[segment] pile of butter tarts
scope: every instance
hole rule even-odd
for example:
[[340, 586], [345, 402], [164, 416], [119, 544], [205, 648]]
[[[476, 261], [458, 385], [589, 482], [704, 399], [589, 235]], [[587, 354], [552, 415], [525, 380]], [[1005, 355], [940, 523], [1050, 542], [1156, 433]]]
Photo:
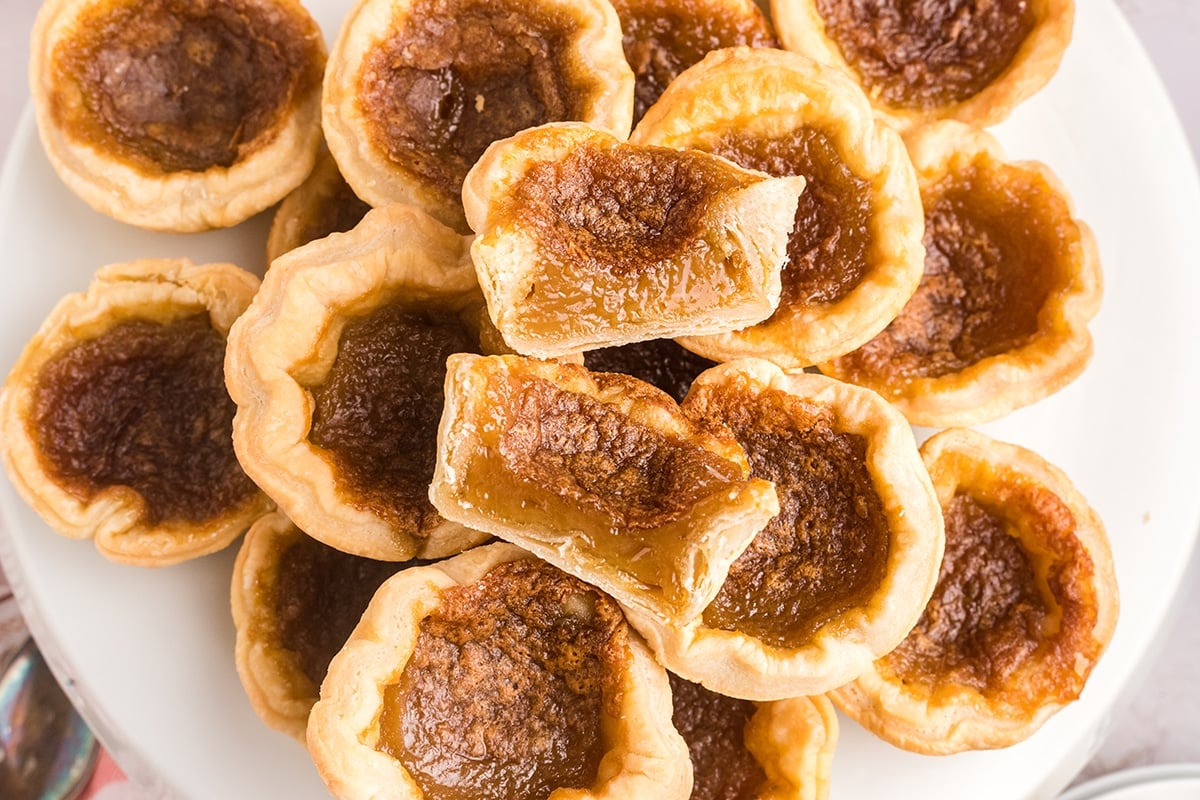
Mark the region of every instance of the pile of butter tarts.
[[[1071, 35], [1071, 0], [1002, 0], [980, 4], [775, 0], [769, 17], [748, 0], [358, 0], [328, 53], [314, 21], [293, 0], [46, 0], [33, 35], [31, 82], [44, 149], [64, 182], [97, 210], [134, 225], [181, 232], [235, 224], [277, 203], [263, 280], [235, 265], [156, 259], [108, 266], [54, 309], [6, 379], [0, 410], [5, 464], [17, 489], [51, 527], [121, 562], [156, 567], [211, 553], [244, 536], [231, 583], [237, 666], [251, 703], [266, 723], [306, 743], [325, 782], [338, 798], [817, 798], [826, 796], [839, 708], [884, 740], [922, 754], [1000, 747], [1022, 740], [1078, 695], [1115, 629], [1118, 594], [1103, 524], [1066, 475], [1033, 452], [968, 429], [1051, 395], [1085, 369], [1101, 287], [1095, 243], [1055, 176], [1041, 163], [1009, 161], [985, 130], [1051, 78]], [[941, 428], [918, 448], [911, 425]]]

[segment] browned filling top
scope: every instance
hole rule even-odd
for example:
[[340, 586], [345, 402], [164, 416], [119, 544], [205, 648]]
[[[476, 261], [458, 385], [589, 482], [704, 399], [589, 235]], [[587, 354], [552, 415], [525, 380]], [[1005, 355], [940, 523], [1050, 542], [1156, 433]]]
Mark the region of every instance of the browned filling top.
[[35, 395], [32, 428], [45, 469], [63, 488], [85, 502], [108, 487], [129, 486], [144, 498], [146, 523], [211, 521], [249, 499], [258, 490], [241, 469], [232, 447], [232, 421], [236, 408], [225, 389], [223, 365], [226, 341], [203, 312], [165, 325], [143, 320], [126, 321], [55, 356], [41, 369]]
[[788, 308], [800, 305], [838, 302], [857, 286], [869, 270], [868, 254], [871, 243], [871, 206], [870, 183], [853, 172], [846, 163], [832, 138], [816, 128], [801, 127], [782, 137], [765, 138], [744, 134], [730, 134], [718, 141], [711, 151], [747, 168], [760, 170], [777, 177], [803, 175], [807, 182], [798, 204], [794, 227], [788, 242], [788, 261], [782, 273], [782, 292], [778, 314], [786, 314]]
[[323, 384], [312, 389], [315, 406], [309, 440], [327, 451], [335, 466], [340, 487], [352, 495], [354, 504], [385, 517], [398, 529], [417, 536], [439, 519], [427, 496], [436, 461], [437, 431], [444, 403], [445, 360], [451, 353], [478, 352], [478, 339], [460, 318], [451, 312], [417, 310], [402, 303], [392, 303], [344, 326], [337, 356]]
[[1024, 665], [1043, 640], [1048, 607], [1037, 586], [1037, 580], [1030, 559], [1005, 517], [961, 491], [945, 510], [946, 544], [937, 587], [918, 624], [900, 646], [885, 658], [890, 667], [907, 679], [927, 684], [955, 683], [981, 690], [1002, 688], [1013, 671]]
[[646, 382], [668, 393], [678, 402], [682, 401], [696, 376], [715, 364], [689, 351], [670, 339], [658, 339], [590, 351], [584, 354], [584, 364], [591, 371], [620, 373], [634, 377]]
[[767, 778], [762, 766], [746, 747], [744, 741], [745, 726], [758, 709], [754, 702], [723, 696], [668, 672], [673, 698], [673, 725], [687, 743], [693, 769], [694, 781], [691, 800], [756, 800]]
[[779, 47], [769, 23], [756, 6], [750, 4], [744, 14], [732, 14], [727, 7], [675, 0], [617, 0], [613, 3], [621, 23], [625, 56], [635, 75], [634, 123], [640, 120], [648, 108], [656, 102], [671, 81], [687, 68], [697, 63], [710, 51], [741, 45], [772, 48]]
[[601, 717], [619, 715], [620, 678], [629, 658], [627, 630], [616, 603], [580, 581], [536, 560], [523, 560], [497, 566], [476, 583], [444, 591], [440, 608], [421, 621], [417, 645], [399, 680], [385, 689], [378, 749], [398, 759], [409, 770], [426, 796], [457, 800], [545, 800], [556, 787], [584, 788], [595, 784], [599, 762], [606, 749]]
[[578, 27], [576, 19], [513, 0], [417, 0], [403, 25], [366, 57], [359, 78], [359, 100], [372, 140], [389, 158], [448, 196], [458, 197], [466, 173], [490, 143], [543, 123], [582, 118], [587, 96], [599, 89], [598, 79], [583, 73], [569, 49]]
[[1005, 71], [1038, 21], [1029, 0], [942, 0], [935, 2], [908, 0], [816, 0], [817, 9], [825, 23], [825, 29], [872, 94], [899, 108], [924, 109], [960, 102], [974, 96]]
[[54, 91], [50, 99], [50, 110], [71, 136], [113, 149], [134, 167], [151, 174], [201, 170], [230, 166], [273, 139], [292, 103], [320, 84], [325, 64], [320, 31], [308, 17], [260, 0], [125, 0], [96, 4], [83, 14], [53, 54]]
[[866, 441], [862, 436], [837, 431], [831, 411], [777, 390], [762, 391], [752, 403], [739, 390], [716, 387], [691, 395], [687, 404], [700, 403], [706, 416], [728, 424], [750, 460], [752, 476], [774, 481], [781, 510], [734, 563], [720, 592], [703, 614], [704, 623], [713, 628], [745, 633], [774, 646], [792, 648], [806, 645], [821, 628], [847, 610], [867, 604], [884, 579], [890, 547], [889, 525], [866, 463]]
[[376, 561], [340, 552], [298, 531], [286, 539], [278, 561], [276, 582], [272, 585], [261, 581], [256, 585], [272, 590], [267, 600], [276, 615], [280, 645], [295, 654], [299, 667], [315, 687], [319, 687], [334, 656], [344, 645], [379, 586], [401, 568], [416, 565]]
[[1041, 329], [1040, 312], [1050, 296], [1070, 279], [1071, 247], [1079, 240], [1065, 200], [1039, 175], [1015, 166], [976, 162], [921, 193], [925, 208], [925, 271], [917, 292], [887, 329], [862, 348], [838, 360], [838, 370], [852, 380], [870, 377], [900, 386], [913, 377], [938, 377], [962, 370], [986, 358], [1015, 350], [1031, 342]]

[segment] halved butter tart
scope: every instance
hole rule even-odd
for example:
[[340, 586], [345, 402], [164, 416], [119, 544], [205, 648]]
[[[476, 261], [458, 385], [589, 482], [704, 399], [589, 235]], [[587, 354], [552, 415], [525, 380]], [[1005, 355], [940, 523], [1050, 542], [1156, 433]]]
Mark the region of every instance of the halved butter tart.
[[236, 631], [235, 660], [239, 677], [255, 712], [266, 724], [304, 743], [308, 717], [333, 656], [342, 648], [380, 584], [403, 568], [429, 562], [378, 561], [344, 553], [309, 537], [280, 513], [273, 511], [254, 522], [244, 539], [235, 562], [231, 584], [231, 609]]
[[579, 120], [626, 138], [631, 127], [634, 78], [623, 56], [620, 23], [607, 0], [359, 0], [344, 20], [325, 73], [323, 127], [330, 149], [347, 181], [361, 198], [375, 206], [400, 201], [416, 204], [447, 225], [466, 231], [460, 194], [465, 174], [491, 142], [550, 121]]
[[323, 148], [318, 154], [313, 170], [303, 182], [283, 199], [273, 215], [267, 242], [267, 259], [268, 265], [281, 255], [302, 245], [336, 232], [345, 232], [356, 226], [371, 208], [355, 194], [346, 182], [328, 150]]
[[785, 368], [803, 367], [849, 352], [882, 330], [896, 315], [918, 286], [923, 264], [921, 200], [911, 163], [899, 135], [876, 120], [862, 91], [841, 72], [793, 53], [776, 50], [737, 48], [714, 52], [678, 77], [634, 131], [631, 141], [677, 148], [692, 148], [720, 155], [744, 167], [779, 176], [802, 175], [806, 181], [789, 235], [779, 306], [768, 319], [750, 327], [706, 336], [688, 335], [678, 339], [685, 347], [707, 358], [722, 361], [743, 357], [763, 357]]
[[693, 770], [693, 800], [824, 800], [828, 797], [833, 754], [838, 735], [838, 722], [832, 703], [823, 696], [800, 697], [768, 702], [755, 702], [721, 695], [669, 673], [673, 706], [673, 724], [688, 744]]
[[716, 593], [730, 565], [779, 508], [770, 482], [751, 478], [743, 451], [726, 431], [708, 430], [690, 421], [667, 394], [627, 375], [590, 372], [580, 365], [551, 363], [521, 357], [454, 355], [448, 361], [445, 409], [438, 437], [438, 462], [429, 496], [444, 517], [513, 542], [660, 621], [680, 623], [697, 615]]
[[30, 83], [41, 139], [49, 160], [68, 187], [98, 211], [126, 223], [159, 230], [192, 231], [233, 225], [274, 204], [301, 182], [311, 169], [321, 139], [320, 100], [326, 48], [319, 28], [300, 3], [290, 0], [49, 0], [41, 6], [31, 39]]
[[257, 277], [231, 264], [196, 265], [184, 259], [153, 259], [101, 267], [86, 292], [64, 296], [26, 346], [6, 380], [0, 402], [0, 425], [5, 463], [15, 488], [52, 529], [70, 538], [92, 538], [100, 552], [110, 560], [144, 566], [167, 565], [223, 549], [273, 505], [239, 467], [230, 438], [235, 407], [225, 388], [222, 371], [229, 328], [250, 302], [260, 284]]
[[1075, 216], [1065, 188], [1044, 164], [1032, 161], [1008, 162], [994, 136], [950, 121], [916, 131], [909, 143], [925, 210], [925, 271], [916, 293], [890, 326], [856, 351], [819, 365], [823, 373], [875, 389], [900, 409], [913, 424], [931, 426], [971, 425], [994, 419], [1053, 394], [1075, 379], [1091, 360], [1092, 342], [1088, 324], [1100, 306], [1102, 283], [1097, 246], [1089, 227]]
[[946, 517], [946, 551], [936, 589], [917, 626], [896, 649], [876, 662], [872, 669], [830, 695], [836, 704], [872, 732], [899, 747], [921, 753], [937, 754], [1007, 746], [1030, 736], [1052, 715], [1077, 698], [1112, 636], [1118, 615], [1118, 594], [1110, 549], [1101, 521], [1065, 474], [1033, 452], [966, 429], [948, 429], [926, 441], [921, 449]]
[[487, 537], [441, 518], [427, 500], [434, 465], [446, 356], [458, 352], [478, 352], [498, 345], [498, 336], [490, 330], [464, 238], [413, 206], [397, 205], [373, 210], [350, 232], [333, 234], [287, 253], [274, 262], [250, 308], [231, 332], [226, 374], [229, 391], [238, 406], [233, 428], [234, 447], [245, 469], [303, 531], [334, 548], [365, 557], [391, 561], [449, 556]]
[[469, 172], [462, 191], [467, 220], [477, 235], [471, 249], [491, 317], [511, 348], [522, 354], [545, 357], [651, 339], [728, 331], [761, 321], [772, 313], [780, 297], [779, 271], [786, 257], [786, 242], [804, 182], [802, 177], [774, 178], [705, 153], [626, 143], [581, 123], [559, 123], [528, 130], [492, 145]]
[[685, 800], [692, 786], [687, 746], [671, 726], [671, 695], [667, 676], [626, 624], [617, 605], [600, 591], [509, 544], [481, 547], [436, 565], [406, 569], [382, 585], [344, 649], [333, 660], [308, 724], [308, 746], [320, 773], [338, 800], [419, 800], [423, 798], [470, 798], [474, 800], [624, 800], [629, 797]]
[[1075, 0], [942, 0], [938, 2], [912, 2], [908, 0], [771, 0], [772, 15], [783, 46], [845, 71], [861, 84], [883, 119], [902, 130], [950, 118], [982, 128], [1003, 121], [1015, 106], [1042, 88], [1055, 74], [1072, 34]]
[[764, 360], [744, 359], [716, 366], [698, 377], [681, 408], [701, 424], [727, 427], [746, 452], [752, 477], [774, 482], [780, 511], [731, 565], [718, 593], [697, 617], [670, 626], [628, 604], [626, 614], [667, 669], [718, 693], [753, 700], [772, 700], [823, 693], [854, 678], [901, 641], [919, 617], [934, 587], [943, 547], [942, 515], [907, 422], [874, 392], [816, 375], [784, 371]]

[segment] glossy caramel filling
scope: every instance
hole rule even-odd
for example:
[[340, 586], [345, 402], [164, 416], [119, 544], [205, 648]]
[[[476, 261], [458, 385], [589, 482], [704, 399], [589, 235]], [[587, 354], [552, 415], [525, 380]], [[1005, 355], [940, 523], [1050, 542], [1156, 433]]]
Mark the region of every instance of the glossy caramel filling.
[[142, 2], [97, 3], [83, 13], [53, 54], [53, 89], [50, 99], [51, 113], [72, 137], [113, 151], [136, 168], [149, 173], [201, 172], [213, 167], [229, 167], [272, 138], [292, 103], [319, 85], [325, 64], [320, 32], [312, 21], [269, 4], [240, 0], [146, 0]]
[[536, 240], [546, 265], [524, 302], [538, 311], [523, 320], [523, 326], [533, 335], [579, 335], [601, 328], [662, 318], [666, 310], [689, 306], [710, 307], [739, 292], [745, 280], [743, 260], [683, 269], [679, 263], [712, 261], [712, 252], [723, 252], [723, 230], [709, 231], [705, 224], [709, 205], [715, 198], [760, 180], [704, 153], [652, 147], [582, 144], [577, 146], [561, 161], [536, 163], [516, 185], [500, 213], [502, 218], [520, 220]]
[[968, 686], [981, 691], [1002, 688], [1012, 673], [1027, 662], [1043, 640], [1049, 609], [1039, 590], [1037, 576], [1016, 532], [1000, 513], [990, 509], [969, 494], [958, 493], [945, 511], [946, 547], [936, 590], [912, 633], [885, 660], [903, 679], [931, 686], [950, 683]]
[[728, 425], [750, 459], [752, 476], [774, 482], [782, 509], [734, 563], [717, 597], [704, 612], [703, 621], [708, 627], [747, 634], [776, 647], [793, 648], [805, 646], [819, 630], [847, 610], [867, 605], [884, 579], [891, 544], [886, 516], [866, 463], [866, 440], [858, 435], [836, 431], [831, 411], [774, 389], [762, 392], [753, 403], [735, 389], [711, 388], [704, 392], [708, 416]]
[[776, 48], [778, 44], [766, 18], [753, 6], [740, 15], [701, 4], [676, 0], [617, 0], [613, 3], [621, 23], [625, 56], [635, 75], [634, 124], [641, 119], [675, 77], [714, 50], [737, 46]]
[[395, 302], [347, 324], [342, 333], [337, 356], [323, 384], [312, 389], [315, 406], [309, 440], [327, 452], [334, 463], [339, 487], [350, 495], [354, 503], [387, 519], [399, 530], [418, 536], [440, 518], [427, 497], [436, 461], [437, 431], [444, 404], [445, 361], [449, 354], [478, 351], [478, 339], [460, 318], [451, 312], [418, 309]]
[[584, 788], [595, 784], [599, 763], [606, 749], [602, 718], [619, 714], [620, 677], [629, 659], [627, 628], [615, 603], [580, 581], [540, 561], [524, 560], [496, 566], [476, 583], [443, 592], [441, 606], [421, 622], [417, 644], [398, 682], [385, 688], [378, 749], [398, 759], [408, 769], [426, 796], [449, 800], [545, 800], [557, 787]]
[[798, 204], [794, 226], [788, 242], [788, 260], [781, 275], [782, 291], [778, 314], [786, 314], [789, 307], [819, 303], [834, 303], [842, 299], [860, 283], [869, 270], [868, 255], [872, 240], [870, 183], [857, 175], [849, 168], [830, 136], [815, 128], [801, 127], [784, 136], [767, 138], [738, 133], [728, 135], [716, 142], [711, 151], [749, 169], [756, 169], [778, 177], [803, 175], [807, 182]]
[[232, 447], [232, 422], [236, 407], [225, 390], [224, 376], [225, 340], [203, 312], [165, 325], [143, 320], [126, 321], [53, 357], [41, 370], [35, 392], [32, 431], [46, 472], [67, 491], [86, 503], [105, 488], [124, 486], [134, 490], [145, 500], [145, 519], [150, 525], [180, 521], [197, 523], [213, 520], [249, 499], [258, 489], [242, 471]]
[[344, 645], [379, 586], [399, 570], [418, 562], [406, 564], [376, 561], [340, 552], [296, 531], [294, 536], [288, 537], [279, 556], [275, 582], [271, 585], [260, 581], [256, 585], [270, 593], [265, 601], [274, 611], [280, 645], [295, 654], [299, 667], [316, 688], [321, 685], [331, 660]]
[[446, 196], [459, 197], [465, 175], [490, 143], [539, 124], [581, 118], [585, 97], [599, 89], [594, 79], [582, 74], [568, 48], [579, 24], [565, 15], [539, 10], [536, 4], [489, 0], [417, 0], [396, 33], [366, 56], [359, 79], [359, 101], [373, 142], [394, 162], [421, 178]]
[[694, 781], [691, 800], [756, 800], [768, 778], [761, 765], [745, 746], [744, 737], [746, 725], [758, 709], [754, 702], [723, 696], [668, 672], [672, 692], [674, 726], [687, 743], [692, 764]]
[[908, 0], [816, 0], [816, 7], [825, 24], [826, 34], [835, 41], [847, 63], [857, 72], [869, 93], [898, 108], [927, 109], [967, 100], [998, 78], [1010, 65], [1037, 22], [1030, 0], [942, 0], [938, 2], [912, 2]]
[[884, 332], [858, 350], [838, 360], [838, 370], [851, 381], [871, 377], [898, 387], [913, 378], [944, 376], [962, 370], [986, 358], [1010, 352], [1029, 344], [1040, 331], [1039, 315], [1051, 295], [1070, 279], [1071, 249], [1079, 240], [1066, 202], [1041, 176], [1016, 166], [978, 162], [946, 178], [921, 194], [925, 207], [925, 270], [916, 294]]
[[584, 364], [590, 371], [619, 373], [635, 377], [668, 393], [678, 402], [682, 401], [695, 378], [703, 371], [713, 366], [714, 362], [690, 352], [670, 339], [658, 339], [590, 351], [584, 354]]

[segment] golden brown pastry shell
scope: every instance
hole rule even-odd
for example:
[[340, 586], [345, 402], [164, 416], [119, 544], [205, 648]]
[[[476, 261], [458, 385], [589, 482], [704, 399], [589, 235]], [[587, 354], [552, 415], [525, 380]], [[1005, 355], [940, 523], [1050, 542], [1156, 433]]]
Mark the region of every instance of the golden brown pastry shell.
[[767, 783], [755, 796], [756, 800], [826, 800], [829, 795], [832, 761], [838, 737], [838, 720], [832, 703], [822, 695], [807, 697], [799, 697], [758, 704], [758, 709], [747, 724], [745, 732], [745, 744], [762, 767], [767, 776]]
[[961, 491], [978, 498], [989, 498], [1004, 482], [1047, 490], [1056, 496], [1073, 517], [1074, 534], [1082, 548], [1080, 568], [1091, 575], [1088, 585], [1070, 587], [1080, 614], [1063, 614], [1062, 598], [1054, 596], [1044, 578], [1049, 571], [1061, 572], [1068, 568], [1054, 554], [1053, 546], [1034, 523], [1014, 525], [1035, 568], [1040, 592], [1050, 596], [1058, 620], [1046, 622], [1050, 630], [1044, 646], [1005, 679], [1002, 689], [986, 692], [948, 680], [931, 687], [922, 680], [907, 680], [882, 660], [854, 681], [830, 694], [836, 705], [874, 734], [903, 749], [926, 754], [945, 754], [971, 750], [1005, 747], [1030, 737], [1045, 721], [1077, 696], [1115, 631], [1119, 608], [1118, 591], [1111, 552], [1102, 522], [1066, 474], [1030, 450], [966, 429], [948, 429], [927, 440], [921, 449], [943, 507]]
[[960, 370], [936, 377], [920, 376], [893, 381], [887, 376], [855, 374], [836, 358], [818, 365], [822, 373], [844, 380], [851, 380], [878, 391], [904, 413], [912, 424], [932, 427], [967, 426], [994, 420], [1055, 393], [1076, 379], [1090, 362], [1093, 346], [1088, 324], [1099, 310], [1103, 289], [1099, 252], [1091, 227], [1074, 216], [1074, 206], [1064, 185], [1046, 165], [1035, 161], [1007, 162], [999, 142], [991, 134], [954, 122], [944, 122], [914, 132], [907, 142], [923, 193], [930, 190], [944, 178], [974, 163], [1002, 175], [1005, 170], [1023, 171], [1039, 178], [1064, 202], [1069, 218], [1058, 231], [1061, 241], [1069, 243], [1067, 259], [1048, 265], [1058, 276], [1037, 316], [1039, 330], [1027, 344], [980, 360]]
[[74, 539], [94, 539], [97, 549], [109, 560], [141, 566], [163, 566], [212, 553], [224, 548], [274, 505], [263, 493], [257, 491], [216, 518], [200, 522], [172, 521], [150, 524], [145, 517], [145, 502], [140, 494], [126, 486], [109, 486], [85, 501], [61, 487], [43, 465], [38, 445], [28, 426], [32, 416], [41, 369], [59, 354], [81, 342], [97, 337], [117, 324], [137, 318], [165, 324], [203, 311], [218, 332], [226, 336], [232, 324], [248, 305], [260, 285], [257, 277], [231, 264], [196, 265], [185, 259], [149, 259], [106, 266], [97, 271], [86, 293], [69, 294], [58, 303], [25, 348], [7, 378], [0, 401], [0, 433], [3, 438], [5, 466], [18, 493], [54, 531]]
[[[121, 222], [153, 230], [191, 232], [236, 225], [277, 202], [303, 181], [313, 166], [321, 138], [319, 71], [306, 87], [302, 75], [298, 94], [289, 94], [284, 112], [275, 125], [244, 145], [237, 161], [228, 167], [216, 165], [205, 170], [150, 173], [101, 145], [78, 139], [63, 128], [52, 108], [60, 92], [76, 105], [74, 86], [64, 86], [66, 79], [54, 68], [56, 47], [71, 34], [79, 16], [98, 7], [121, 5], [113, 0], [49, 0], [41, 6], [32, 34], [29, 77], [39, 133], [46, 155], [62, 181], [92, 208]], [[310, 30], [306, 43], [325, 64], [325, 46], [320, 30], [304, 8], [294, 0], [268, 0], [271, 4]]]
[[858, 178], [868, 181], [871, 206], [869, 269], [855, 288], [837, 302], [781, 304], [768, 320], [744, 329], [707, 336], [685, 336], [677, 340], [691, 351], [717, 362], [746, 357], [763, 357], [785, 368], [802, 368], [853, 350], [882, 330], [897, 314], [919, 283], [924, 261], [922, 206], [914, 172], [900, 136], [876, 121], [863, 91], [840, 71], [794, 53], [767, 49], [732, 48], [714, 52], [677, 78], [639, 124], [630, 138], [635, 143], [709, 150], [726, 135], [737, 134], [776, 138], [802, 128], [817, 128], [833, 139], [843, 161]]
[[698, 377], [682, 407], [690, 414], [698, 413], [693, 396], [708, 386], [731, 386], [751, 399], [762, 391], [779, 390], [835, 410], [837, 429], [867, 438], [867, 466], [889, 522], [890, 546], [883, 580], [865, 605], [848, 609], [827, 623], [803, 646], [785, 649], [746, 634], [709, 627], [700, 616], [681, 625], [667, 625], [636, 607], [625, 605], [626, 615], [668, 670], [719, 693], [759, 701], [820, 694], [850, 681], [903, 640], [920, 616], [936, 584], [944, 543], [943, 519], [908, 423], [876, 393], [810, 373], [786, 371], [759, 359], [744, 359], [715, 366]]
[[[341, 800], [420, 800], [424, 795], [400, 762], [374, 749], [379, 737], [378, 719], [384, 687], [396, 680], [414, 651], [421, 621], [439, 607], [443, 591], [476, 582], [497, 565], [533, 556], [510, 544], [499, 543], [478, 548], [436, 565], [405, 570], [382, 585], [345, 648], [334, 659], [322, 688], [320, 700], [312, 710], [307, 735], [310, 752], [329, 789]], [[608, 748], [601, 761], [595, 785], [584, 789], [556, 789], [549, 800], [618, 800], [639, 796], [654, 796], [669, 800], [686, 800], [692, 787], [687, 747], [671, 725], [671, 692], [666, 674], [635, 637], [630, 636], [627, 670], [621, 677], [620, 716], [603, 720], [604, 737]]]
[[[339, 491], [335, 467], [326, 455], [308, 440], [315, 405], [308, 387], [319, 385], [333, 366], [342, 330], [349, 319], [400, 299], [416, 308], [439, 308], [459, 313], [468, 324], [486, 320], [464, 238], [413, 206], [398, 204], [370, 212], [355, 229], [318, 240], [288, 253], [274, 262], [247, 313], [231, 333], [226, 366], [227, 386], [238, 407], [234, 422], [234, 445], [245, 470], [303, 531], [336, 549], [373, 559], [399, 561], [415, 557], [434, 558], [454, 554], [482, 541], [487, 536], [445, 520], [416, 539], [370, 509], [359, 507]], [[481, 340], [485, 345], [490, 335], [483, 331]]]
[[[980, 128], [993, 125], [1005, 120], [1016, 106], [1045, 86], [1056, 72], [1072, 36], [1074, 17], [1074, 0], [1028, 0], [1036, 19], [1036, 25], [1023, 42], [1008, 67], [995, 79], [974, 95], [962, 101], [928, 109], [901, 108], [873, 99], [876, 112], [883, 121], [902, 131], [947, 119], [952, 119]], [[786, 49], [805, 55], [843, 71], [861, 83], [856, 72], [843, 56], [837, 43], [826, 33], [824, 21], [816, 7], [816, 0], [771, 0], [771, 9], [778, 36]]]
[[[443, 223], [464, 233], [469, 232], [459, 195], [449, 196], [401, 165], [396, 164], [372, 142], [356, 87], [367, 57], [407, 20], [418, 0], [359, 0], [345, 18], [330, 56], [324, 79], [322, 125], [328, 145], [345, 179], [359, 196], [375, 207], [399, 201], [417, 205]], [[585, 99], [581, 120], [624, 138], [632, 126], [634, 77], [624, 58], [619, 21], [611, 5], [604, 0], [540, 0], [535, 4], [553, 15], [565, 15], [577, 21], [579, 29], [570, 46], [573, 65], [599, 83], [601, 87]]]

